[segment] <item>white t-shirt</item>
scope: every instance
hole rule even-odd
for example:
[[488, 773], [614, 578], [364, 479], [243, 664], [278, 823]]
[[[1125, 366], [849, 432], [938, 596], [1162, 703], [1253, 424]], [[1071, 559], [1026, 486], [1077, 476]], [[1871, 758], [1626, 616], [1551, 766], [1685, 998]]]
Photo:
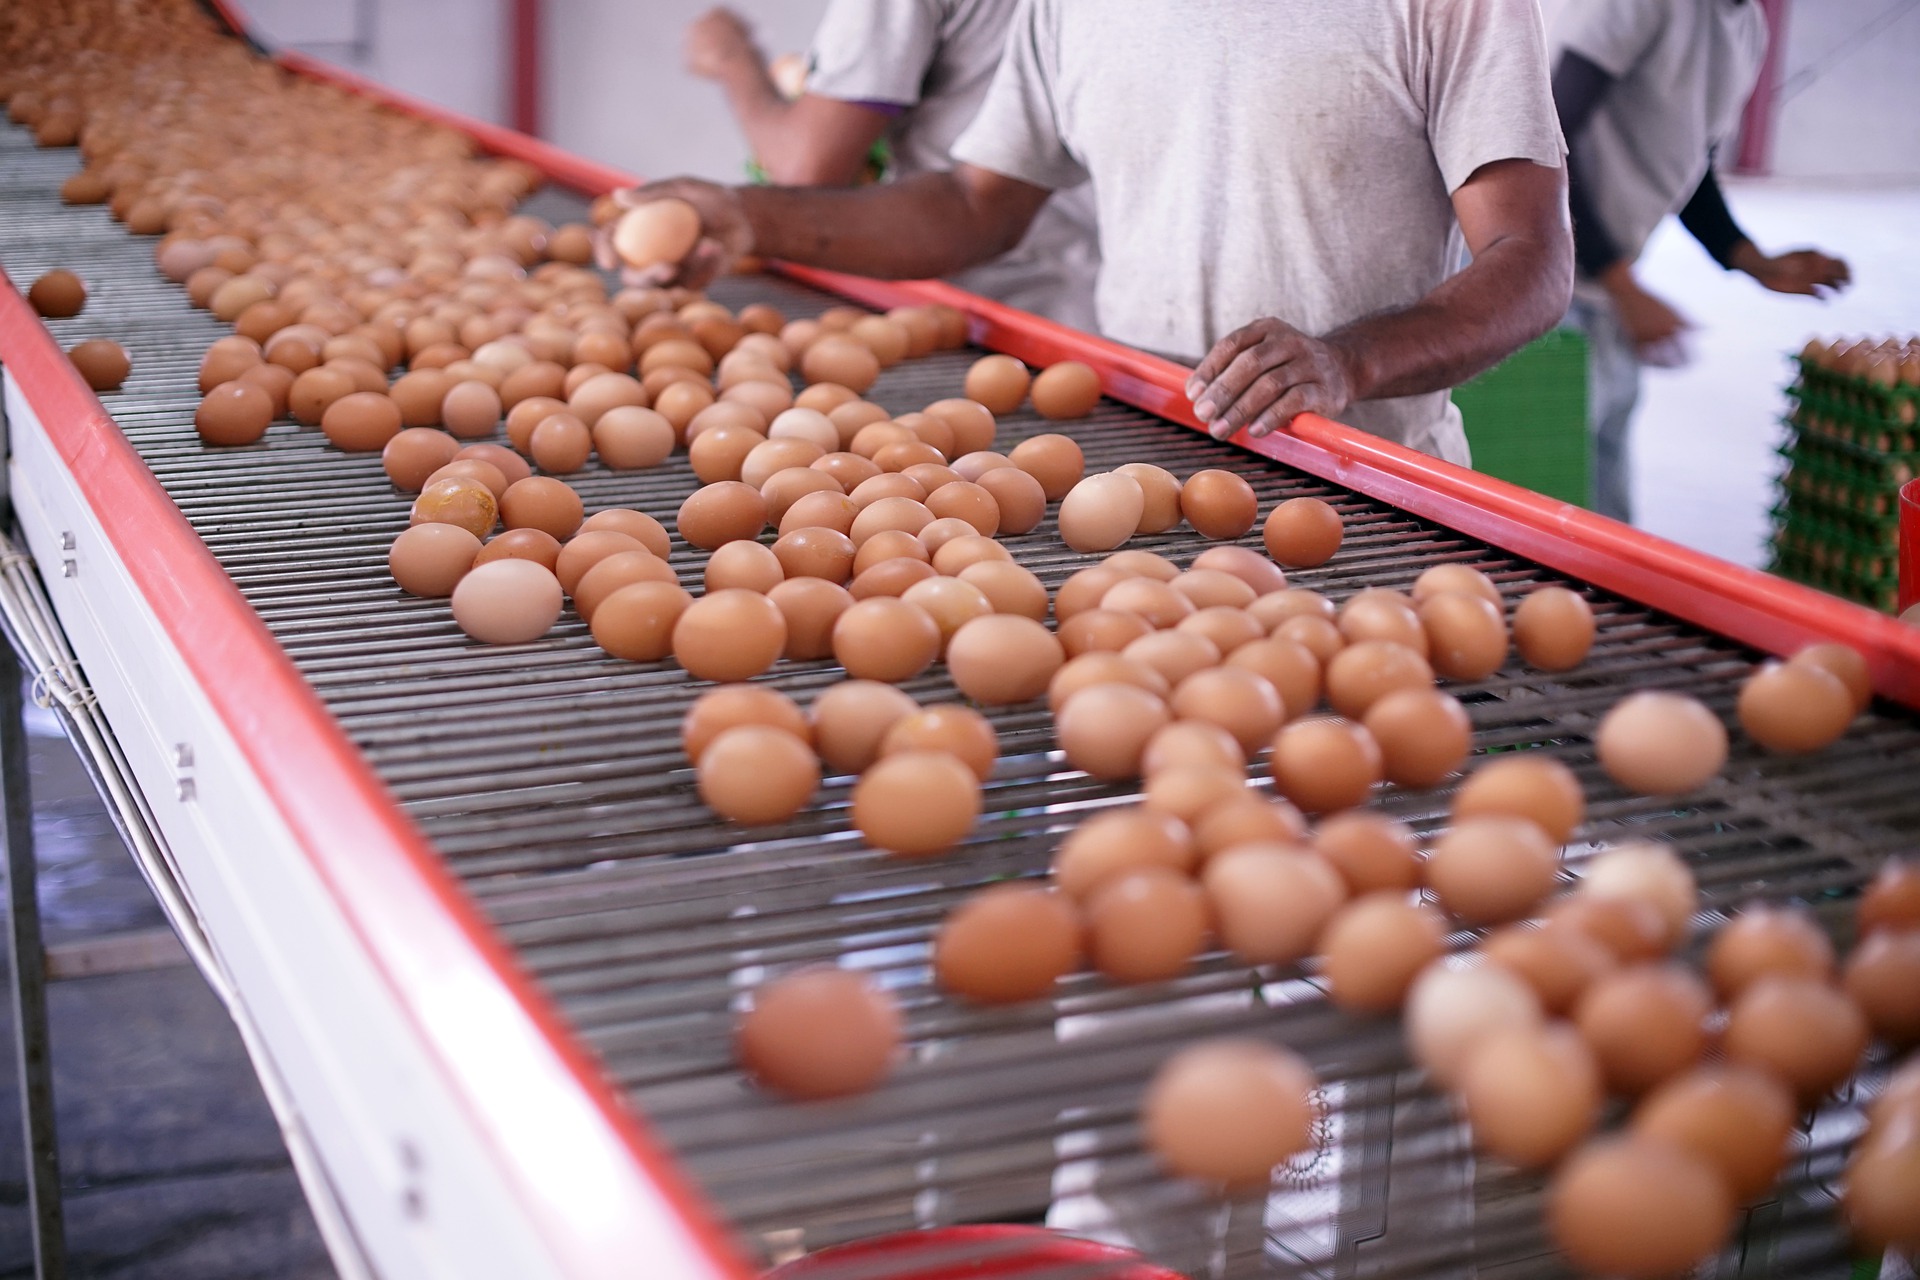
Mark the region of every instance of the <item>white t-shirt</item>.
[[[1273, 315], [1313, 335], [1416, 302], [1443, 281], [1462, 259], [1450, 195], [1482, 165], [1514, 157], [1557, 168], [1565, 155], [1551, 94], [1544, 32], [1533, 0], [1198, 0], [1023, 0], [999, 74], [972, 126], [953, 148], [955, 158], [1043, 186], [1065, 188], [1092, 177], [1103, 258], [1097, 298], [1101, 329], [1110, 338], [1193, 362], [1226, 334], [1256, 318]], [[1458, 412], [1444, 392], [1354, 405], [1341, 416], [1355, 426], [1450, 460], [1469, 458]]]
[[1635, 260], [1661, 219], [1683, 207], [1706, 174], [1711, 150], [1731, 136], [1760, 73], [1769, 34], [1759, 0], [1573, 0], [1557, 18], [1552, 38], [1557, 53], [1571, 50], [1616, 78], [1578, 142], [1583, 174], [1589, 174], [1594, 214], [1627, 262]]
[[[987, 91], [1006, 44], [1006, 32], [1018, 0], [832, 0], [814, 40], [807, 90], [819, 96], [898, 109], [887, 135], [896, 178], [952, 169], [951, 146], [971, 121]], [[1044, 207], [1019, 246], [1002, 257], [953, 278], [962, 287], [1086, 331], [1094, 328], [1093, 286], [1099, 259], [1090, 191], [1061, 189]]]

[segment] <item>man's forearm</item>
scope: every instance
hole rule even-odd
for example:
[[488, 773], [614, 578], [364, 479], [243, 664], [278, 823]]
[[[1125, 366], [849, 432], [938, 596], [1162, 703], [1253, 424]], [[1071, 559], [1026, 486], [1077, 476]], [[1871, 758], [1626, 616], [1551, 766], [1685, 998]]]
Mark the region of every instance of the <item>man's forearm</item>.
[[846, 191], [768, 187], [739, 188], [738, 194], [752, 233], [754, 252], [761, 256], [877, 278], [916, 279], [948, 275], [999, 256], [1018, 243], [1026, 222], [980, 206], [966, 185], [952, 173], [929, 173], [899, 182]]
[[780, 93], [764, 65], [755, 57], [740, 57], [729, 62], [719, 78], [730, 107], [746, 138], [751, 152], [757, 157], [782, 154], [791, 144], [786, 127], [793, 106]]
[[1410, 308], [1357, 321], [1325, 337], [1344, 354], [1354, 381], [1354, 400], [1390, 398], [1428, 393], [1456, 386], [1494, 365], [1560, 321], [1570, 300], [1572, 269], [1571, 245], [1511, 235], [1488, 247], [1467, 267]]

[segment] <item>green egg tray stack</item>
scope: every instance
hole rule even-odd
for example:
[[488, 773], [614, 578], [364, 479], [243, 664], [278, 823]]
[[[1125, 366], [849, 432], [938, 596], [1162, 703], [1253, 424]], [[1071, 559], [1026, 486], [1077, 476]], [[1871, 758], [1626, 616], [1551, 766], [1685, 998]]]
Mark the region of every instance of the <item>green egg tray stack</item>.
[[1795, 357], [1799, 375], [1787, 389], [1790, 409], [1781, 420], [1785, 433], [1776, 451], [1784, 461], [1773, 509], [1771, 572], [1890, 613], [1897, 598], [1898, 489], [1920, 474], [1920, 387], [1889, 387], [1832, 371]]

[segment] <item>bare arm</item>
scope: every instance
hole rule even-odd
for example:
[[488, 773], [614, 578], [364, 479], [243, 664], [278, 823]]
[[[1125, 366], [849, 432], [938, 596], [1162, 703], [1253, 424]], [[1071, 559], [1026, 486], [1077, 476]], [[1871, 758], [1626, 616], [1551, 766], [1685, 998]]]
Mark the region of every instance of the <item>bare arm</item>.
[[904, 181], [850, 190], [773, 187], [728, 188], [689, 179], [675, 179], [620, 194], [628, 206], [668, 197], [686, 200], [700, 213], [704, 229], [700, 243], [669, 280], [650, 275], [646, 283], [681, 283], [698, 288], [742, 256], [754, 255], [877, 278], [915, 279], [946, 275], [997, 257], [1018, 243], [1051, 192], [971, 165], [948, 172], [923, 174]]
[[778, 89], [744, 21], [724, 8], [709, 11], [688, 28], [684, 57], [690, 73], [719, 83], [755, 157], [774, 182], [787, 185], [847, 186], [860, 178], [869, 150], [886, 129], [886, 115], [868, 107], [811, 94], [789, 101]]
[[1258, 320], [1218, 343], [1187, 383], [1197, 414], [1217, 438], [1227, 438], [1245, 427], [1260, 436], [1284, 427], [1303, 411], [1334, 415], [1355, 401], [1423, 394], [1451, 387], [1488, 368], [1552, 326], [1564, 315], [1571, 294], [1573, 247], [1566, 211], [1565, 170], [1508, 159], [1483, 166], [1455, 191], [1452, 203], [1474, 261], [1409, 308], [1361, 320], [1324, 336], [1309, 336], [1276, 319]]

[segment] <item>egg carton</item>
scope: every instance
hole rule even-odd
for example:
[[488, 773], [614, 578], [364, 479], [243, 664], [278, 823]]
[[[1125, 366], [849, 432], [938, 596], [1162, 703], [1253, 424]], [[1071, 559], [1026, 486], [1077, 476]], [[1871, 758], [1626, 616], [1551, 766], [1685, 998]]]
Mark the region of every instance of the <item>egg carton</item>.
[[1791, 411], [1779, 421], [1792, 432], [1855, 447], [1877, 453], [1920, 453], [1920, 426], [1908, 427], [1882, 422], [1869, 422], [1831, 413], [1823, 409], [1804, 404]]
[[1832, 528], [1866, 545], [1897, 546], [1897, 520], [1887, 521], [1864, 515], [1848, 505], [1824, 500], [1816, 494], [1791, 485], [1782, 485], [1783, 492], [1769, 511], [1775, 525], [1799, 524], [1809, 529]]
[[1884, 434], [1892, 438], [1920, 438], [1920, 415], [1907, 413], [1896, 408], [1892, 413], [1863, 408], [1850, 400], [1796, 385], [1787, 387], [1786, 394], [1793, 403], [1792, 415], [1798, 419], [1829, 422], [1832, 430], [1851, 433], [1865, 443]]
[[1920, 386], [1904, 383], [1890, 385], [1873, 381], [1865, 377], [1840, 373], [1808, 361], [1797, 354], [1793, 358], [1798, 367], [1800, 385], [1854, 404], [1866, 411], [1901, 415], [1901, 420], [1912, 422], [1920, 413]]
[[1885, 584], [1897, 587], [1898, 549], [1862, 543], [1836, 527], [1799, 520], [1777, 527], [1772, 541], [1776, 554], [1789, 554], [1812, 568], [1841, 575], [1868, 584]]
[[1920, 474], [1920, 453], [1878, 453], [1845, 442], [1800, 434], [1776, 446], [1775, 452], [1791, 464], [1816, 469], [1867, 494], [1884, 493], [1891, 502], [1900, 486]]
[[1816, 567], [1797, 553], [1776, 548], [1768, 570], [1776, 575], [1883, 612], [1892, 613], [1897, 608], [1898, 592], [1897, 584], [1856, 577], [1837, 570]]
[[1898, 523], [1897, 490], [1876, 482], [1863, 485], [1852, 471], [1829, 466], [1824, 459], [1784, 455], [1788, 464], [1777, 478], [1777, 487], [1783, 497], [1800, 499], [1828, 509], [1844, 511], [1853, 519], [1878, 531], [1892, 530]]

